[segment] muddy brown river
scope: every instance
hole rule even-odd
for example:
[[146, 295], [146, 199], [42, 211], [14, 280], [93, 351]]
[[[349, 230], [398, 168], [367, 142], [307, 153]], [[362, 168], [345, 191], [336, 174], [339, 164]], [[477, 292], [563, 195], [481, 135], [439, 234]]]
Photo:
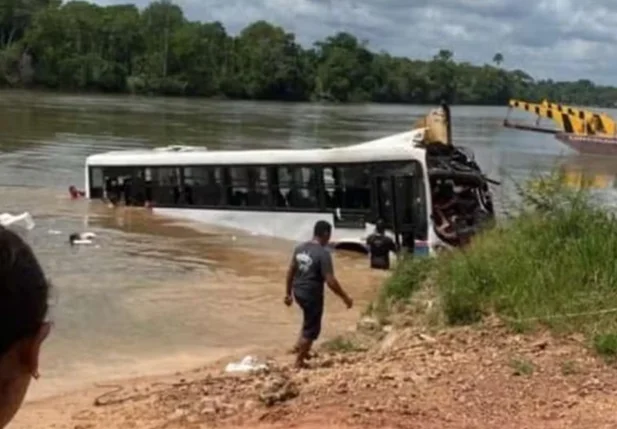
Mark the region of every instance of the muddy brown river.
[[[174, 144], [203, 145], [213, 148], [311, 147], [355, 143], [406, 130], [429, 107], [376, 105], [333, 106], [314, 104], [284, 104], [110, 96], [62, 95], [26, 92], [2, 92], [0, 99], [0, 193], [3, 213], [31, 212], [37, 225], [27, 235], [54, 283], [53, 334], [45, 346], [41, 371], [44, 378], [31, 390], [30, 399], [78, 388], [97, 381], [169, 372], [198, 366], [209, 360], [257, 348], [284, 347], [294, 341], [300, 317], [295, 308], [289, 309], [282, 304], [285, 270], [293, 243], [223, 231], [208, 226], [184, 224], [151, 215], [140, 209], [111, 210], [98, 202], [70, 201], [66, 189], [71, 183], [83, 188], [85, 157], [96, 152]], [[484, 170], [492, 177], [506, 182], [496, 194], [498, 202], [507, 201], [512, 194], [509, 183], [562, 164], [574, 172], [582, 170], [597, 177], [599, 192], [608, 203], [615, 201], [613, 184], [617, 161], [578, 156], [551, 137], [503, 129], [504, 107], [454, 107], [454, 137], [457, 143], [472, 148]], [[384, 276], [370, 271], [363, 256], [336, 254], [336, 268], [344, 286], [356, 300], [355, 310], [347, 311], [333, 295], [328, 293], [325, 338], [350, 329], [375, 293]], [[97, 233], [95, 245], [70, 247], [68, 233], [90, 231]]]

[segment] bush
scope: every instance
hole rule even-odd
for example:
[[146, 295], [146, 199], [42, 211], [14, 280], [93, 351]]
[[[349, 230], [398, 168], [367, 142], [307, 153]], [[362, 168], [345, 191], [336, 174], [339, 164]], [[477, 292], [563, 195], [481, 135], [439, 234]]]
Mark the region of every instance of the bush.
[[[515, 324], [544, 324], [556, 329], [586, 332], [598, 343], [597, 338], [609, 338], [617, 328], [617, 222], [613, 216], [592, 202], [585, 190], [573, 191], [566, 188], [558, 175], [551, 175], [519, 190], [521, 198], [516, 216], [481, 234], [465, 249], [454, 251], [427, 262], [408, 261], [398, 268], [384, 287], [380, 300], [405, 300], [419, 287], [419, 283], [430, 277], [437, 286], [446, 321], [451, 324], [467, 324], [479, 321], [487, 314], [496, 314]], [[420, 267], [425, 268], [418, 274]]]
[[379, 316], [383, 316], [389, 312], [391, 305], [408, 300], [427, 280], [430, 273], [435, 262], [434, 258], [413, 258], [409, 257], [397, 263], [393, 275], [388, 278], [380, 292], [376, 303], [372, 307], [372, 311]]

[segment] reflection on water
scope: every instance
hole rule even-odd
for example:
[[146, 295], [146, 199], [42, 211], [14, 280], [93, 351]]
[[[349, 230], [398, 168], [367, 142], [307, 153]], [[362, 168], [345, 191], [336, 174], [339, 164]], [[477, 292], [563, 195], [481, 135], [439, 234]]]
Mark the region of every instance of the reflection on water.
[[561, 172], [566, 184], [576, 188], [609, 189], [615, 187], [615, 178], [617, 171], [617, 158], [583, 155], [576, 156], [567, 158], [559, 163], [559, 171]]
[[[204, 145], [212, 148], [315, 147], [355, 143], [406, 130], [426, 111], [427, 107], [368, 105], [336, 106], [313, 104], [247, 103], [117, 96], [74, 96], [13, 92], [4, 92], [0, 98], [0, 192], [5, 212], [31, 211], [38, 226], [27, 235], [54, 281], [58, 299], [54, 309], [55, 331], [44, 351], [43, 380], [34, 387], [33, 398], [96, 380], [188, 368], [233, 351], [254, 347], [287, 346], [297, 333], [299, 313], [282, 305], [284, 275], [292, 243], [232, 233], [202, 225], [198, 227], [156, 217], [141, 209], [110, 209], [97, 202], [69, 201], [66, 189], [70, 183], [83, 187], [84, 157], [96, 152], [173, 144]], [[498, 202], [511, 191], [507, 179], [521, 180], [533, 172], [553, 168], [562, 155], [573, 164], [611, 174], [614, 169], [577, 156], [550, 136], [519, 132], [501, 127], [506, 108], [454, 107], [454, 141], [473, 149], [480, 164], [490, 177], [507, 182], [496, 193]], [[384, 276], [368, 270], [366, 259], [353, 255], [336, 254], [337, 272], [359, 306], [351, 312], [330, 295], [325, 332], [326, 336], [350, 328]], [[88, 230], [97, 233], [95, 246], [68, 246], [68, 233]]]
[[617, 209], [617, 200], [615, 197], [617, 194], [617, 159], [609, 157], [582, 155], [578, 155], [573, 157], [567, 158], [560, 163], [558, 171], [564, 184], [573, 189], [584, 189], [590, 192], [594, 199], [604, 206], [611, 209]]

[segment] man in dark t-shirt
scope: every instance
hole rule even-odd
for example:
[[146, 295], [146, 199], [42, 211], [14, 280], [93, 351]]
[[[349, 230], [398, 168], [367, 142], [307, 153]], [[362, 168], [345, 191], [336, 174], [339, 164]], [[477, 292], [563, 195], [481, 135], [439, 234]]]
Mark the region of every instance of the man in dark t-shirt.
[[389, 253], [398, 251], [396, 245], [392, 239], [385, 235], [385, 226], [383, 220], [379, 219], [376, 223], [375, 233], [370, 234], [367, 238], [366, 243], [369, 249], [370, 257], [370, 268], [388, 270], [390, 267], [390, 258]]
[[334, 275], [331, 253], [325, 248], [330, 239], [332, 227], [327, 221], [318, 221], [314, 227], [314, 236], [312, 240], [298, 245], [294, 250], [292, 258], [287, 275], [286, 286], [285, 305], [290, 306], [295, 300], [303, 312], [303, 321], [301, 333], [294, 350], [297, 354], [296, 367], [305, 367], [312, 344], [319, 337], [321, 330], [321, 323], [324, 306], [324, 282], [328, 284], [329, 288], [342, 299], [348, 308], [352, 308], [353, 302], [341, 287]]

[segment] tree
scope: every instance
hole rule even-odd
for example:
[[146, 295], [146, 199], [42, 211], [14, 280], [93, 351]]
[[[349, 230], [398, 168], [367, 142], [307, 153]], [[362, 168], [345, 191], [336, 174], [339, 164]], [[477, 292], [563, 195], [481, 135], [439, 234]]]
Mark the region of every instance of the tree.
[[355, 36], [344, 31], [315, 44], [318, 60], [318, 64], [316, 73], [315, 84], [318, 97], [338, 101], [361, 101], [370, 99], [370, 94], [374, 89], [374, 78], [371, 73], [374, 56], [366, 47], [365, 43], [360, 43]]
[[510, 97], [540, 102], [543, 98], [582, 105], [613, 106], [617, 100], [617, 88], [596, 85], [587, 79], [573, 82], [536, 81], [522, 70], [502, 70], [503, 54], [495, 53], [492, 65], [478, 65], [455, 61], [454, 52], [442, 48], [428, 61], [393, 56], [385, 52], [373, 52], [367, 44], [346, 31], [331, 35], [309, 47], [301, 47], [293, 34], [266, 21], [253, 22], [233, 38], [219, 22], [192, 22], [186, 19], [181, 8], [169, 0], [156, 0], [141, 11], [133, 4], [101, 6], [84, 1], [36, 0], [3, 0], [0, 4], [0, 86], [31, 85], [49, 88], [156, 94], [299, 101], [326, 100], [338, 102], [361, 101], [434, 104], [441, 102], [505, 105]]

